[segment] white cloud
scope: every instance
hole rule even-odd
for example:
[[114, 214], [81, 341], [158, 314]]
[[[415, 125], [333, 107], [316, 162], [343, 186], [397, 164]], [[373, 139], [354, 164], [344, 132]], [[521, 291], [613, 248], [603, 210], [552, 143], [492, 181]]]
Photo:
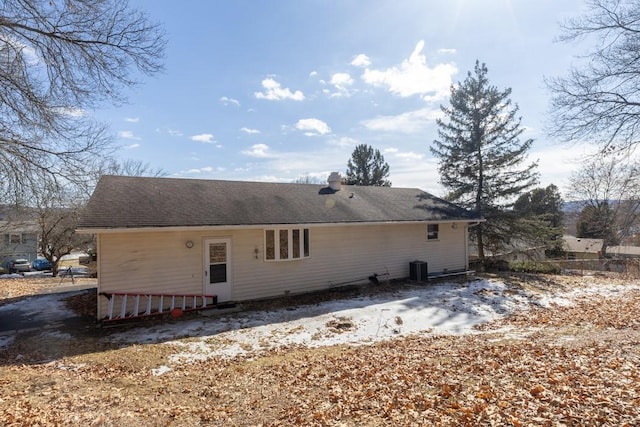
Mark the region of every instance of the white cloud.
[[421, 153], [416, 153], [412, 151], [403, 152], [398, 149], [399, 148], [391, 147], [383, 150], [384, 154], [387, 154], [392, 156], [396, 159], [413, 161], [414, 160], [422, 160], [425, 156]]
[[368, 56], [364, 54], [359, 54], [352, 60], [351, 65], [358, 67], [368, 67], [371, 63], [371, 62]]
[[377, 87], [386, 87], [391, 93], [403, 97], [407, 97], [421, 94], [426, 101], [437, 101], [449, 97], [452, 77], [458, 71], [454, 64], [439, 64], [432, 68], [427, 65], [425, 56], [422, 52], [424, 45], [424, 41], [420, 41], [416, 46], [410, 57], [397, 66], [392, 67], [385, 70], [366, 69], [362, 77], [366, 83]]
[[347, 73], [336, 73], [331, 77], [330, 84], [332, 85], [339, 91], [330, 96], [349, 96], [349, 88], [354, 82], [353, 78]]
[[309, 77], [314, 77], [318, 76], [318, 72], [314, 70], [315, 71], [310, 72]]
[[307, 119], [302, 119], [297, 122], [295, 126], [298, 130], [309, 131], [304, 134], [308, 136], [319, 135], [317, 134], [323, 135], [331, 132], [330, 127], [324, 122], [318, 119], [312, 118]]
[[394, 116], [379, 116], [373, 119], [366, 120], [361, 123], [370, 130], [376, 131], [380, 131], [409, 133], [416, 133], [424, 131], [426, 127], [434, 123], [436, 119], [443, 114], [440, 110], [424, 108]]
[[342, 137], [338, 139], [333, 139], [327, 142], [331, 145], [334, 145], [340, 147], [353, 147], [361, 143], [360, 142], [360, 141], [354, 138], [348, 137]]
[[130, 123], [137, 123], [141, 120], [137, 117], [133, 118], [130, 118], [128, 117], [123, 120]]
[[183, 136], [183, 133], [179, 130], [172, 129], [168, 128], [157, 128], [156, 127], [155, 132], [160, 133], [166, 133], [170, 135], [170, 136], [179, 137]]
[[436, 159], [426, 155], [418, 159], [411, 159], [410, 156], [400, 157], [394, 157], [389, 163], [391, 164], [390, 177], [394, 187], [401, 188], [419, 188], [439, 196], [444, 196], [446, 193], [440, 183], [440, 176], [438, 170], [438, 163]]
[[240, 129], [243, 132], [249, 134], [259, 134], [260, 132], [260, 131], [256, 129], [246, 128], [248, 127], [244, 127]]
[[229, 97], [224, 96], [219, 99], [219, 101], [224, 105], [228, 105], [232, 104], [238, 106], [240, 106], [240, 102], [237, 100], [233, 98], [229, 98]]
[[82, 117], [86, 115], [87, 114], [85, 110], [78, 108], [70, 108], [63, 107], [54, 109], [58, 112], [67, 116], [74, 117]]
[[550, 184], [554, 184], [559, 187], [561, 193], [569, 190], [569, 176], [580, 169], [585, 156], [593, 155], [593, 147], [589, 145], [579, 146], [570, 146], [546, 145], [540, 148], [536, 147], [537, 143], [534, 141], [534, 146], [528, 155], [525, 164], [535, 161], [539, 161], [538, 171], [540, 174], [540, 186], [545, 187]]
[[132, 131], [126, 130], [124, 131], [119, 131], [118, 133], [118, 137], [124, 139], [137, 140], [141, 140], [141, 138], [134, 135]]
[[270, 77], [262, 80], [262, 85], [265, 90], [264, 92], [254, 92], [255, 97], [259, 99], [273, 100], [274, 101], [289, 99], [297, 101], [301, 101], [305, 99], [304, 95], [301, 91], [297, 90], [293, 92], [288, 88], [282, 88], [280, 83]]
[[35, 67], [44, 64], [39, 57], [37, 51], [33, 47], [28, 45], [24, 43], [20, 40], [10, 35], [3, 34], [0, 39], [4, 47], [4, 45], [10, 46], [12, 51], [20, 51], [24, 56], [25, 62], [29, 65]]
[[332, 77], [330, 83], [339, 89], [345, 89], [353, 84], [353, 80], [351, 76], [347, 73], [335, 73]]
[[411, 151], [407, 152], [399, 152], [395, 153], [394, 157], [402, 159], [411, 160], [421, 160], [424, 158], [424, 154], [420, 153], [416, 153]]
[[214, 172], [222, 172], [226, 170], [227, 169], [223, 167], [219, 167], [205, 166], [206, 167], [198, 168], [193, 168], [185, 171], [181, 171], [179, 175], [186, 174], [210, 174]]
[[269, 146], [265, 144], [256, 144], [251, 146], [249, 150], [245, 150], [241, 153], [252, 157], [267, 158], [273, 156], [268, 152], [269, 150]]
[[139, 148], [141, 145], [139, 143], [136, 143], [129, 145], [123, 148], [128, 149], [132, 149]]
[[457, 52], [457, 50], [453, 48], [442, 48], [437, 50], [437, 52], [441, 54], [456, 54]]
[[194, 135], [190, 137], [191, 140], [199, 142], [214, 144], [214, 137], [212, 134], [204, 133], [205, 134]]

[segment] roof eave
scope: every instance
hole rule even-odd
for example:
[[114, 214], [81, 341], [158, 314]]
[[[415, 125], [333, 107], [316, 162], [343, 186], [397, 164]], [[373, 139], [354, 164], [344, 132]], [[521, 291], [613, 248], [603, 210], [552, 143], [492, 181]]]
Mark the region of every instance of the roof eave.
[[80, 234], [94, 234], [148, 232], [166, 231], [171, 232], [218, 230], [259, 229], [289, 227], [302, 227], [307, 228], [312, 227], [316, 228], [346, 226], [363, 226], [397, 224], [459, 223], [475, 225], [480, 222], [484, 222], [484, 219], [442, 219], [438, 220], [376, 221], [346, 222], [324, 223], [283, 223], [228, 225], [209, 225], [187, 226], [155, 226], [133, 227], [81, 227], [75, 230]]

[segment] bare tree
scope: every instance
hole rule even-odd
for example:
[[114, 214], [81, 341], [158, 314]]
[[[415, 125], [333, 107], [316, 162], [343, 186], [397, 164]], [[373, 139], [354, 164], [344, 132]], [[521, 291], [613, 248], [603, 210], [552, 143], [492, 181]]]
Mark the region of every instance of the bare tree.
[[167, 174], [161, 169], [154, 169], [147, 163], [135, 160], [118, 160], [111, 158], [103, 159], [93, 166], [90, 179], [85, 182], [71, 184], [61, 187], [53, 181], [45, 181], [34, 190], [32, 198], [39, 236], [39, 252], [52, 263], [52, 271], [54, 276], [58, 274], [60, 258], [74, 251], [95, 252], [96, 247], [94, 236], [76, 233], [77, 224], [91, 192], [100, 176], [104, 174], [138, 176], [163, 176]]
[[573, 200], [580, 201], [584, 212], [596, 214], [591, 216], [593, 222], [588, 225], [591, 235], [581, 237], [596, 237], [605, 239], [605, 244], [615, 243], [629, 237], [634, 227], [638, 225], [640, 217], [640, 163], [621, 156], [612, 156], [595, 158], [585, 164], [583, 168], [571, 175], [569, 197]]
[[82, 235], [75, 232], [78, 220], [85, 202], [79, 193], [75, 191], [64, 191], [57, 185], [52, 183], [40, 187], [37, 194], [34, 212], [38, 228], [38, 252], [52, 264], [52, 274], [55, 278], [58, 274], [60, 262], [63, 256], [70, 254], [75, 250], [86, 251], [95, 243], [92, 235]]
[[104, 163], [99, 171], [101, 175], [104, 174], [132, 176], [162, 177], [167, 175], [167, 172], [161, 168], [156, 169], [151, 166], [150, 163], [141, 161], [140, 160], [126, 159], [120, 160], [110, 159]]
[[572, 41], [587, 39], [595, 41], [595, 46], [584, 55], [565, 77], [547, 79], [547, 84], [553, 93], [549, 129], [552, 134], [570, 142], [584, 141], [597, 143], [603, 153], [635, 148], [639, 142], [638, 131], [640, 124], [640, 58], [638, 51], [640, 40], [640, 3], [634, 0], [587, 0], [588, 12], [582, 16], [565, 21], [561, 41]]
[[292, 183], [305, 184], [321, 184], [326, 183], [326, 179], [323, 179], [317, 176], [309, 175], [311, 174], [307, 174], [305, 175], [299, 176], [299, 177], [292, 181]]
[[138, 76], [151, 75], [161, 70], [165, 43], [163, 30], [156, 24], [150, 22], [144, 13], [129, 7], [127, 0], [3, 0], [0, 4], [0, 183], [0, 196], [16, 198], [27, 188], [43, 180], [80, 181], [87, 165], [92, 163], [93, 157], [108, 150], [111, 139], [106, 127], [92, 120], [87, 112], [109, 101], [117, 104], [126, 100], [122, 89], [138, 84]]

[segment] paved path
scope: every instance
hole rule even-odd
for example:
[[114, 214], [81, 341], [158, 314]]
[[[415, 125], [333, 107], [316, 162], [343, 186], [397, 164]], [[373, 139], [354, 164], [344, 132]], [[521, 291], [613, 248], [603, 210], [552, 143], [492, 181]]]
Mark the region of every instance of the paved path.
[[95, 285], [84, 284], [68, 286], [53, 289], [47, 293], [25, 297], [15, 302], [0, 306], [0, 335], [6, 335], [18, 332], [56, 327], [79, 323], [86, 324], [87, 319], [77, 315], [65, 305], [64, 298], [89, 292], [95, 289]]

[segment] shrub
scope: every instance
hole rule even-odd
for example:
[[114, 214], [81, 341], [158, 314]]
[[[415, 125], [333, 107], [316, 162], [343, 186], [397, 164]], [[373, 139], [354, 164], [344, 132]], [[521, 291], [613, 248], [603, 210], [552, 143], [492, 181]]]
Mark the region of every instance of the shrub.
[[509, 270], [516, 272], [530, 273], [551, 274], [557, 274], [561, 273], [561, 268], [554, 263], [549, 262], [533, 261], [519, 261], [509, 263]]

